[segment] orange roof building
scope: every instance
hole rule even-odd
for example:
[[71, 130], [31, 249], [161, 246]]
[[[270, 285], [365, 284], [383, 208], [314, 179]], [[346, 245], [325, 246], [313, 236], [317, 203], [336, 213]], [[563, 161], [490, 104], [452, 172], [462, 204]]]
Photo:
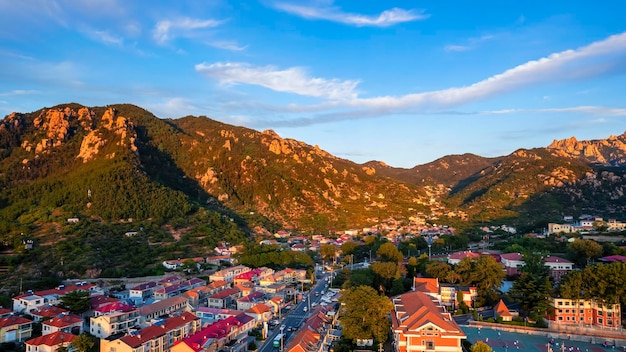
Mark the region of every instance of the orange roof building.
[[501, 299], [494, 308], [495, 313], [496, 317], [501, 317], [503, 321], [512, 321], [513, 316], [506, 305], [502, 299]]
[[395, 352], [406, 352], [410, 350], [447, 351], [462, 351], [461, 340], [466, 338], [466, 336], [451, 316], [427, 294], [419, 291], [413, 291], [394, 297], [392, 301], [394, 308], [392, 315], [392, 329], [394, 337]]

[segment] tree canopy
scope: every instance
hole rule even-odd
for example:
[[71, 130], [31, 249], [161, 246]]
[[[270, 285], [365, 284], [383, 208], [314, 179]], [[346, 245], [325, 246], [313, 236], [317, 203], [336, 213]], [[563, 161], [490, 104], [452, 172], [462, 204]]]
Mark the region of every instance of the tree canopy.
[[351, 340], [372, 338], [379, 343], [383, 343], [387, 340], [390, 323], [387, 314], [394, 308], [388, 297], [378, 294], [372, 287], [366, 286], [358, 286], [347, 290], [343, 293], [339, 301], [341, 305], [340, 314], [343, 327], [343, 336]]

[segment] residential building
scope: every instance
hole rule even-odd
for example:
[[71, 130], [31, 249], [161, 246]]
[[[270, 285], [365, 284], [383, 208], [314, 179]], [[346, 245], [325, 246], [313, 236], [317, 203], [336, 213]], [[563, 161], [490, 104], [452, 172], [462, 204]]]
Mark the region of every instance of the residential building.
[[217, 280], [206, 285], [209, 289], [209, 294], [214, 294], [225, 289], [230, 288], [231, 288], [231, 283], [227, 282], [223, 280]]
[[263, 303], [259, 303], [245, 310], [245, 314], [255, 319], [255, 325], [263, 323], [268, 322], [272, 319], [273, 315], [271, 307]]
[[254, 319], [244, 314], [235, 317], [231, 317], [218, 321], [203, 328], [197, 332], [175, 343], [170, 350], [173, 352], [191, 352], [206, 351], [210, 352], [217, 351], [233, 340], [237, 340], [245, 337], [253, 325]]
[[507, 276], [516, 276], [521, 274], [521, 269], [525, 264], [522, 254], [518, 253], [507, 253], [500, 255], [501, 259], [501, 262], [503, 266]]
[[246, 310], [254, 306], [259, 303], [265, 302], [265, 293], [260, 291], [255, 291], [246, 296], [241, 297], [237, 299], [236, 304], [237, 306], [236, 310]]
[[132, 306], [120, 302], [116, 302], [100, 307], [95, 310], [95, 317], [90, 318], [89, 326], [91, 334], [99, 338], [106, 338], [112, 335], [120, 333], [125, 333], [139, 325], [141, 321], [139, 310]]
[[446, 284], [441, 284], [439, 287], [440, 296], [440, 300], [443, 305], [449, 309], [455, 309], [459, 307], [460, 303], [458, 300], [458, 292], [462, 292], [462, 301], [469, 307], [473, 307], [474, 302], [477, 298], [477, 287], [473, 286], [465, 286]]
[[190, 306], [196, 309], [202, 305], [206, 305], [208, 297], [210, 294], [210, 290], [208, 286], [201, 286], [196, 288], [185, 291], [181, 296], [188, 300]]
[[139, 330], [134, 330], [124, 336], [113, 339], [102, 339], [100, 342], [100, 352], [120, 352], [167, 351], [178, 341], [189, 336], [199, 330], [201, 326], [200, 319], [190, 312], [185, 312], [180, 315], [157, 321], [152, 325]]
[[458, 264], [462, 259], [467, 258], [474, 259], [478, 258], [481, 254], [470, 251], [459, 251], [461, 252], [456, 252], [452, 253], [447, 256], [447, 260], [449, 264], [454, 265]]
[[237, 310], [226, 309], [205, 307], [199, 307], [195, 313], [198, 317], [202, 319], [203, 323], [212, 323], [222, 319], [225, 319], [229, 317], [235, 317], [245, 312]]
[[64, 314], [69, 313], [69, 310], [61, 307], [55, 306], [46, 306], [34, 310], [30, 314], [33, 318], [35, 322], [39, 323], [46, 319], [52, 318]]
[[162, 300], [173, 297], [178, 296], [185, 292], [190, 288], [187, 284], [183, 283], [178, 283], [180, 284], [176, 284], [162, 287], [154, 291], [154, 300]]
[[131, 288], [130, 287], [129, 294], [129, 298], [138, 303], [142, 303], [146, 300], [153, 297], [154, 292], [161, 286], [156, 282], [151, 281], [151, 282], [144, 283]]
[[544, 265], [548, 267], [550, 271], [550, 275], [551, 275], [555, 283], [558, 283], [561, 279], [563, 277], [573, 270], [573, 263], [566, 259], [556, 256], [549, 256], [543, 259]]
[[33, 321], [25, 318], [13, 315], [0, 318], [0, 343], [8, 342], [23, 341], [30, 338], [32, 334], [32, 325]]
[[566, 224], [548, 223], [548, 234], [569, 233], [573, 232], [572, 231], [572, 225], [570, 224]]
[[219, 308], [227, 308], [235, 305], [236, 301], [241, 295], [241, 291], [235, 288], [231, 288], [216, 293], [208, 297], [208, 307]]
[[60, 285], [53, 289], [34, 292], [29, 290], [27, 293], [13, 297], [13, 312], [18, 313], [30, 313], [35, 310], [42, 307], [57, 305], [61, 303], [61, 297], [70, 292], [79, 291], [85, 291], [91, 293], [96, 291], [96, 286], [85, 282], [82, 282], [75, 285]]
[[187, 299], [183, 297], [173, 297], [151, 304], [139, 308], [139, 312], [140, 318], [142, 323], [150, 320], [173, 315], [179, 313], [187, 311], [191, 311], [191, 307], [188, 303]]
[[253, 270], [250, 268], [242, 265], [238, 265], [233, 267], [227, 268], [217, 271], [209, 276], [209, 281], [213, 282], [214, 281], [225, 281], [233, 284], [235, 277], [241, 274]]
[[553, 298], [552, 303], [555, 312], [547, 318], [555, 324], [561, 324], [582, 325], [609, 328], [617, 328], [621, 327], [621, 308], [619, 303], [615, 304], [611, 304], [603, 303], [592, 300], [577, 300], [558, 298]]
[[62, 347], [68, 348], [68, 352], [78, 351], [70, 344], [76, 336], [72, 334], [64, 332], [56, 332], [31, 339], [25, 342], [26, 348], [26, 352], [56, 352]]
[[508, 308], [502, 299], [496, 304], [495, 308], [494, 306], [494, 311], [496, 318], [500, 318], [503, 321], [512, 321], [514, 315], [510, 312]]
[[70, 333], [75, 335], [79, 335], [83, 332], [83, 328], [84, 320], [81, 316], [73, 314], [63, 314], [48, 320], [43, 321], [42, 326], [42, 335], [45, 335], [57, 332], [61, 332]]
[[0, 318], [13, 314], [13, 312], [12, 310], [1, 307], [0, 308]]
[[392, 298], [393, 305], [392, 320], [393, 344], [395, 352], [424, 351], [462, 351], [461, 340], [467, 338], [450, 314], [445, 312], [443, 307], [430, 296], [422, 292], [412, 291]]

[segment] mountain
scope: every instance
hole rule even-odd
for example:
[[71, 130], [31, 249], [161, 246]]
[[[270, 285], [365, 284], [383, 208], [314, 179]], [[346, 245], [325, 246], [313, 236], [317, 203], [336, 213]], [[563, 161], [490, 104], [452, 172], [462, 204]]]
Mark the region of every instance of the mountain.
[[[305, 230], [364, 226], [383, 213], [388, 216], [405, 216], [409, 214], [407, 208], [417, 208], [426, 204], [424, 192], [420, 187], [374, 175], [369, 168], [333, 156], [317, 147], [293, 140], [282, 138], [272, 131], [261, 132], [221, 123], [208, 118], [191, 116], [170, 120], [159, 119], [144, 109], [129, 105], [114, 105], [90, 108], [74, 104], [66, 104], [26, 114], [12, 113], [0, 123], [0, 155], [2, 162], [0, 182], [4, 221], [13, 221], [34, 211], [35, 207], [53, 208], [69, 216], [93, 216], [107, 220], [156, 218], [167, 219], [181, 217], [191, 211], [194, 202], [202, 206], [210, 206], [241, 215], [259, 214], [269, 222], [281, 227]], [[51, 189], [60, 189], [64, 191], [45, 192]]]
[[317, 233], [371, 226], [388, 217], [404, 220], [420, 212], [438, 223], [465, 228], [481, 223], [505, 223], [520, 227], [520, 231], [540, 230], [550, 221], [559, 221], [565, 215], [589, 214], [626, 219], [625, 135], [595, 141], [559, 140], [545, 148], [521, 149], [505, 157], [487, 158], [471, 154], [452, 155], [409, 169], [393, 168], [375, 160], [361, 165], [334, 156], [314, 146], [281, 137], [271, 130], [261, 131], [225, 124], [206, 117], [187, 116], [177, 119], [160, 119], [140, 107], [124, 104], [89, 108], [72, 102], [28, 113], [11, 113], [0, 122], [0, 270], [31, 278], [80, 276], [109, 277], [147, 275], [158, 272], [160, 260], [203, 255], [223, 241], [233, 243], [247, 242], [281, 229]]

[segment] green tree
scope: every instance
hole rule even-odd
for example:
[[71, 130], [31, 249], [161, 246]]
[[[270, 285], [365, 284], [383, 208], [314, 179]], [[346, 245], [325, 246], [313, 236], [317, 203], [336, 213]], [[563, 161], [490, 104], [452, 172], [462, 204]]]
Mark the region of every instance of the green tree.
[[492, 348], [486, 343], [480, 340], [473, 344], [471, 348], [471, 352], [492, 352]]
[[374, 286], [383, 294], [389, 292], [391, 288], [393, 280], [400, 277], [398, 269], [398, 265], [394, 262], [374, 262], [370, 267], [375, 276], [374, 282]]
[[426, 264], [425, 271], [430, 277], [438, 278], [440, 282], [445, 282], [448, 275], [452, 270], [452, 266], [446, 262], [438, 261], [432, 261]]
[[61, 297], [61, 301], [63, 306], [68, 309], [73, 313], [77, 314], [81, 314], [90, 309], [90, 297], [89, 292], [76, 290], [68, 293]]
[[391, 302], [385, 295], [379, 295], [372, 287], [366, 286], [359, 286], [357, 287], [348, 289], [339, 299], [341, 305], [340, 312], [343, 328], [343, 336], [352, 340], [373, 338], [377, 343], [383, 343], [387, 340], [390, 323], [387, 317], [388, 313], [394, 308]]
[[592, 259], [596, 259], [602, 255], [603, 251], [602, 247], [596, 242], [592, 240], [582, 240], [578, 239], [573, 242], [567, 245], [567, 249], [570, 255], [574, 262], [583, 267], [589, 264]]
[[342, 244], [340, 248], [341, 248], [341, 252], [345, 255], [350, 255], [355, 253], [356, 248], [360, 246], [360, 244], [356, 242], [352, 241], [347, 241]]
[[401, 262], [404, 258], [404, 256], [392, 242], [386, 242], [380, 246], [377, 252], [378, 257], [380, 257], [383, 261], [392, 262], [396, 262], [394, 263]]
[[497, 293], [506, 275], [501, 266], [492, 256], [482, 255], [475, 259], [463, 258], [455, 267], [455, 271], [461, 276], [460, 284], [467, 286], [476, 286], [478, 295], [476, 303], [480, 306], [487, 304], [494, 303], [498, 297]]
[[71, 345], [75, 348], [80, 352], [90, 352], [94, 351], [94, 347], [95, 343], [94, 339], [90, 336], [84, 333], [83, 334], [76, 336], [72, 341]]
[[339, 250], [338, 246], [334, 244], [322, 244], [320, 247], [320, 254], [324, 260], [332, 261], [334, 262]]
[[368, 286], [372, 287], [374, 282], [374, 274], [370, 268], [362, 269], [353, 270], [349, 276], [349, 279], [345, 281], [341, 288], [345, 289], [353, 287], [364, 286]]

